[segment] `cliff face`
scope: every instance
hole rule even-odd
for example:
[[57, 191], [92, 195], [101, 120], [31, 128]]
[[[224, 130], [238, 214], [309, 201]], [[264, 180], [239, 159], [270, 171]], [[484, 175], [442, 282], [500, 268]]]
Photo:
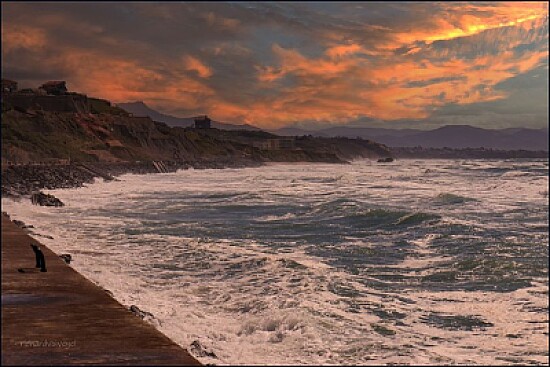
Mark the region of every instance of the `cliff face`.
[[2, 114], [2, 159], [12, 161], [39, 161], [46, 158], [69, 159], [84, 161], [112, 161], [110, 162], [149, 160], [190, 160], [205, 159], [222, 156], [227, 157], [241, 157], [247, 152], [241, 147], [236, 147], [230, 142], [221, 141], [211, 138], [200, 138], [194, 131], [167, 127], [165, 124], [155, 122], [147, 117], [132, 117], [107, 114], [87, 114], [52, 112], [38, 112], [29, 114], [11, 110]]

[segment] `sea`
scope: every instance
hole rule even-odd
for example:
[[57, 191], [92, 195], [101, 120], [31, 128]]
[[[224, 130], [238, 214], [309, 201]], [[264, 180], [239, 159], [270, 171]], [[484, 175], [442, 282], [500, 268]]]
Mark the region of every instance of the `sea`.
[[2, 199], [2, 210], [31, 226], [32, 235], [58, 254], [72, 254], [70, 266], [109, 292], [124, 306], [135, 305], [152, 315], [145, 319], [205, 364], [226, 365], [381, 365], [396, 364], [549, 365], [548, 311], [549, 181], [548, 159], [482, 160], [426, 160], [404, 159], [385, 164], [366, 159], [344, 164], [271, 164], [257, 168], [181, 170], [174, 173], [119, 176], [117, 181], [98, 181], [81, 188], [44, 191], [63, 200], [65, 207], [36, 207], [27, 199]]

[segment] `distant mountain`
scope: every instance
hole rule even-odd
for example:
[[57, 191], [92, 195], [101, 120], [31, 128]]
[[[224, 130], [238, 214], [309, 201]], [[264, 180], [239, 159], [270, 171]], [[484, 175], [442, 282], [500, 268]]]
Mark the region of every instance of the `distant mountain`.
[[547, 129], [510, 128], [506, 129], [486, 129], [465, 125], [449, 125], [428, 131], [413, 129], [356, 128], [352, 127], [335, 127], [314, 131], [292, 128], [283, 128], [272, 132], [276, 134], [290, 136], [311, 135], [315, 136], [330, 137], [340, 136], [353, 138], [358, 137], [373, 140], [391, 147], [413, 147], [420, 146], [426, 148], [442, 148], [446, 147], [455, 149], [472, 148], [481, 148], [507, 150], [541, 150], [548, 151], [549, 142]]
[[[512, 150], [522, 149], [529, 150], [544, 150], [548, 151], [548, 129], [517, 129], [493, 130], [485, 129], [464, 125], [457, 125], [455, 126], [446, 126], [430, 131], [419, 133], [406, 137], [405, 141], [401, 140], [394, 141], [394, 144], [399, 143], [403, 146], [419, 146], [439, 148], [445, 147], [456, 148], [477, 148], [482, 147], [486, 148]], [[408, 145], [406, 140], [409, 140]]]
[[166, 123], [166, 124], [174, 126], [180, 126], [184, 127], [193, 125], [194, 121], [192, 117], [188, 118], [180, 118], [164, 114], [161, 113], [152, 109], [143, 102], [139, 101], [134, 102], [124, 103], [118, 103], [117, 106], [136, 116], [149, 116], [152, 120]]
[[352, 138], [359, 137], [369, 139], [375, 139], [379, 137], [403, 137], [412, 135], [416, 133], [422, 132], [422, 130], [414, 129], [399, 129], [377, 128], [364, 128], [344, 126], [337, 127], [334, 127], [317, 130], [309, 130], [291, 127], [287, 127], [270, 131], [274, 134], [286, 136], [294, 136], [307, 135], [333, 137], [338, 136]]
[[[194, 117], [189, 117], [181, 118], [161, 113], [151, 108], [141, 101], [122, 103], [115, 104], [119, 107], [136, 116], [149, 116], [152, 120], [165, 123], [171, 126], [185, 127], [194, 126]], [[260, 131], [262, 130], [249, 124], [233, 124], [215, 121], [212, 121], [212, 127], [222, 130], [237, 130]]]

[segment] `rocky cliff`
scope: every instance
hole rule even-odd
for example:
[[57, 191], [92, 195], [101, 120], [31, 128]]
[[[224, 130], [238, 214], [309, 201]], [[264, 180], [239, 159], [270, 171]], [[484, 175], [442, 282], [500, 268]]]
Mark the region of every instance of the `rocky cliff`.
[[217, 140], [209, 137], [199, 136], [195, 131], [178, 128], [171, 128], [162, 123], [155, 122], [147, 117], [122, 116], [102, 113], [98, 114], [87, 114], [41, 111], [27, 113], [11, 110], [2, 113], [2, 157], [4, 161], [21, 162], [42, 161], [46, 159], [67, 159], [86, 162], [111, 162], [153, 160], [177, 160], [186, 161], [207, 160], [215, 158], [241, 158], [250, 155], [250, 149], [231, 142]]
[[215, 129], [202, 129], [171, 127], [163, 123], [154, 121], [148, 117], [135, 117], [110, 113], [85, 114], [81, 113], [46, 111], [40, 110], [23, 112], [12, 109], [2, 113], [2, 162], [33, 162], [55, 159], [70, 160], [80, 162], [124, 162], [147, 161], [204, 162], [252, 162], [285, 161], [340, 162], [356, 157], [374, 157], [388, 155], [387, 149], [382, 145], [365, 140], [341, 138], [321, 138], [305, 137], [296, 139], [296, 149], [261, 150], [254, 146], [258, 142], [278, 137], [264, 132], [238, 131], [226, 131]]

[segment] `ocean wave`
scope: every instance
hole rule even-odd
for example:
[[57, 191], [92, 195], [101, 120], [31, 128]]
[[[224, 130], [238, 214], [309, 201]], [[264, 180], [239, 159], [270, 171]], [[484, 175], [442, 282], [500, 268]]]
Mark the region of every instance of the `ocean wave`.
[[323, 218], [323, 222], [332, 221], [332, 224], [336, 224], [346, 227], [365, 227], [370, 228], [374, 227], [397, 226], [406, 226], [417, 225], [427, 221], [437, 221], [442, 217], [436, 214], [421, 212], [411, 212], [392, 208], [388, 208], [377, 206], [356, 200], [347, 198], [339, 198], [334, 200], [313, 206], [310, 215], [315, 218]]
[[353, 207], [357, 207], [361, 204], [354, 199], [342, 197], [329, 201], [316, 204], [312, 207], [313, 212], [317, 214], [328, 214], [332, 213], [339, 212], [345, 209], [346, 210]]
[[503, 172], [502, 177], [518, 177], [531, 176], [532, 174], [531, 172], [519, 171], [508, 171], [504, 173]]
[[462, 196], [450, 193], [441, 193], [431, 200], [433, 202], [440, 205], [451, 205], [460, 204], [468, 202], [474, 202], [479, 200], [470, 197]]
[[285, 213], [287, 214], [279, 215], [269, 215], [257, 218], [256, 217], [256, 221], [263, 222], [283, 221], [285, 220], [297, 218], [295, 213]]
[[394, 224], [398, 226], [405, 225], [413, 225], [422, 223], [428, 221], [432, 222], [437, 221], [441, 218], [439, 215], [427, 213], [419, 212], [410, 213], [403, 216], [398, 219]]
[[335, 183], [341, 180], [343, 176], [344, 175], [339, 175], [341, 176], [331, 177], [306, 177], [300, 178], [300, 181], [312, 183], [322, 183], [320, 184], [327, 183]]

